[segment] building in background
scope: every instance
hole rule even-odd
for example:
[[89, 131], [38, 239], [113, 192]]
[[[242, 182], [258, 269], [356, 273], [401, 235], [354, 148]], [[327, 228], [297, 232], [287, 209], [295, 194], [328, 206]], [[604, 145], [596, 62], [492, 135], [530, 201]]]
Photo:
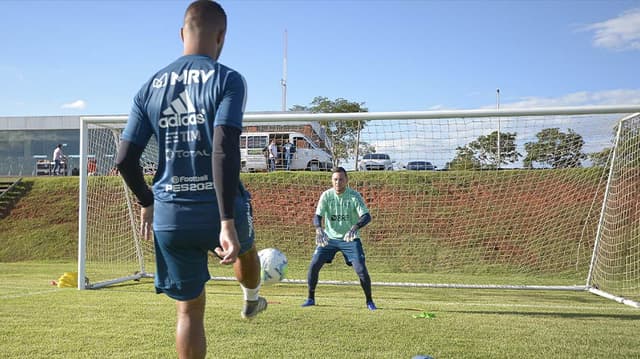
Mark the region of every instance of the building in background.
[[[42, 175], [49, 174], [42, 163], [52, 160], [53, 152], [58, 144], [63, 144], [63, 152], [70, 160], [67, 168], [78, 167], [77, 156], [74, 165], [72, 156], [79, 154], [79, 122], [80, 116], [36, 116], [34, 117], [0, 117], [0, 176], [21, 176]], [[37, 165], [40, 160], [40, 166]]]
[[[52, 160], [53, 151], [58, 144], [62, 144], [64, 154], [68, 157], [67, 174], [74, 174], [73, 170], [79, 168], [80, 138], [80, 116], [31, 116], [29, 117], [0, 117], [0, 176], [25, 176], [48, 175], [46, 163]], [[243, 132], [280, 131], [290, 131], [301, 132], [314, 141], [320, 147], [325, 147], [324, 132], [320, 125], [316, 122], [305, 122], [301, 121], [276, 124], [264, 123], [247, 123]], [[263, 114], [267, 112], [248, 112], [247, 114]], [[278, 112], [268, 112], [277, 114]]]

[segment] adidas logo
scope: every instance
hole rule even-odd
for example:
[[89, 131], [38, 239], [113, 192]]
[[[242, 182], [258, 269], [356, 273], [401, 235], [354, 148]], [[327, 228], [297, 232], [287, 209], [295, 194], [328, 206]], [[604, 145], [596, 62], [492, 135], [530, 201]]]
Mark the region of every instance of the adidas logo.
[[170, 106], [162, 112], [163, 117], [160, 118], [158, 125], [161, 128], [165, 128], [195, 125], [201, 124], [205, 122], [205, 114], [203, 110], [202, 113], [196, 113], [195, 107], [190, 99], [186, 90], [175, 99], [175, 100], [171, 102]]

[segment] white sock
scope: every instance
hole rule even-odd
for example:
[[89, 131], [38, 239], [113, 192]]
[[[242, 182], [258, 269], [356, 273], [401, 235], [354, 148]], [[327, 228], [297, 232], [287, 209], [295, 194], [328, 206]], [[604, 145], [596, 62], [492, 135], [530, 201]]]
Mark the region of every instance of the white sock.
[[252, 289], [251, 289], [244, 287], [241, 283], [240, 285], [244, 294], [244, 300], [248, 300], [253, 301], [258, 300], [258, 295], [260, 287], [260, 283], [256, 288]]

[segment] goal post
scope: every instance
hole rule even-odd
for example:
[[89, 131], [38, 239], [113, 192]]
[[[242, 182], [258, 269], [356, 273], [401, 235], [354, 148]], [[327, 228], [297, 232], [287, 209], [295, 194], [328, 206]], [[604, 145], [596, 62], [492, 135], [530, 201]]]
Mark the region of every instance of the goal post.
[[[80, 145], [80, 184], [78, 266], [78, 289], [99, 288], [127, 281], [153, 276], [153, 257], [153, 243], [143, 241], [138, 232], [140, 226], [138, 205], [122, 178], [118, 175], [115, 163], [120, 135], [127, 121], [127, 116], [95, 116], [81, 118]], [[149, 173], [155, 166], [157, 155], [157, 146], [152, 138], [141, 159], [141, 166]]]
[[[349, 170], [349, 186], [361, 192], [374, 220], [361, 231], [368, 269], [375, 285], [445, 288], [564, 290], [588, 291], [636, 307], [640, 299], [640, 197], [639, 105], [552, 108], [312, 114], [306, 113], [245, 114], [243, 133], [268, 132], [278, 142], [289, 141], [296, 132], [294, 156], [305, 156], [305, 147], [333, 154], [333, 161]], [[137, 237], [139, 208], [121, 178], [112, 171], [119, 137], [127, 116], [81, 117], [81, 170], [79, 242], [79, 288], [91, 288], [154, 275], [153, 245]], [[282, 170], [240, 174], [252, 197], [257, 248], [277, 247], [289, 258], [288, 283], [305, 283], [307, 266], [314, 249], [312, 218], [319, 195], [331, 185], [327, 172]], [[322, 284], [359, 284], [352, 270], [339, 255], [319, 273]], [[140, 164], [150, 176], [157, 162], [157, 144], [150, 143]], [[363, 167], [358, 164], [368, 152], [389, 155], [381, 169], [394, 169], [375, 171], [375, 156]], [[214, 278], [228, 279], [232, 274], [228, 268], [212, 265], [210, 269]]]
[[635, 307], [640, 309], [640, 303], [637, 298], [640, 291], [640, 114], [634, 114], [621, 119], [616, 126], [616, 136], [611, 155], [611, 165], [609, 169], [606, 188], [588, 276], [587, 285], [592, 293]]

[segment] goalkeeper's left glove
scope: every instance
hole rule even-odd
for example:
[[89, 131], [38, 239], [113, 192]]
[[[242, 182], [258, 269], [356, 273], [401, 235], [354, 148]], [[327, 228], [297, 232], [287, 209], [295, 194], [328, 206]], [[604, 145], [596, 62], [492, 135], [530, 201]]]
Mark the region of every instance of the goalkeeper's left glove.
[[344, 237], [344, 241], [349, 242], [351, 242], [357, 238], [358, 232], [358, 227], [354, 225]]

